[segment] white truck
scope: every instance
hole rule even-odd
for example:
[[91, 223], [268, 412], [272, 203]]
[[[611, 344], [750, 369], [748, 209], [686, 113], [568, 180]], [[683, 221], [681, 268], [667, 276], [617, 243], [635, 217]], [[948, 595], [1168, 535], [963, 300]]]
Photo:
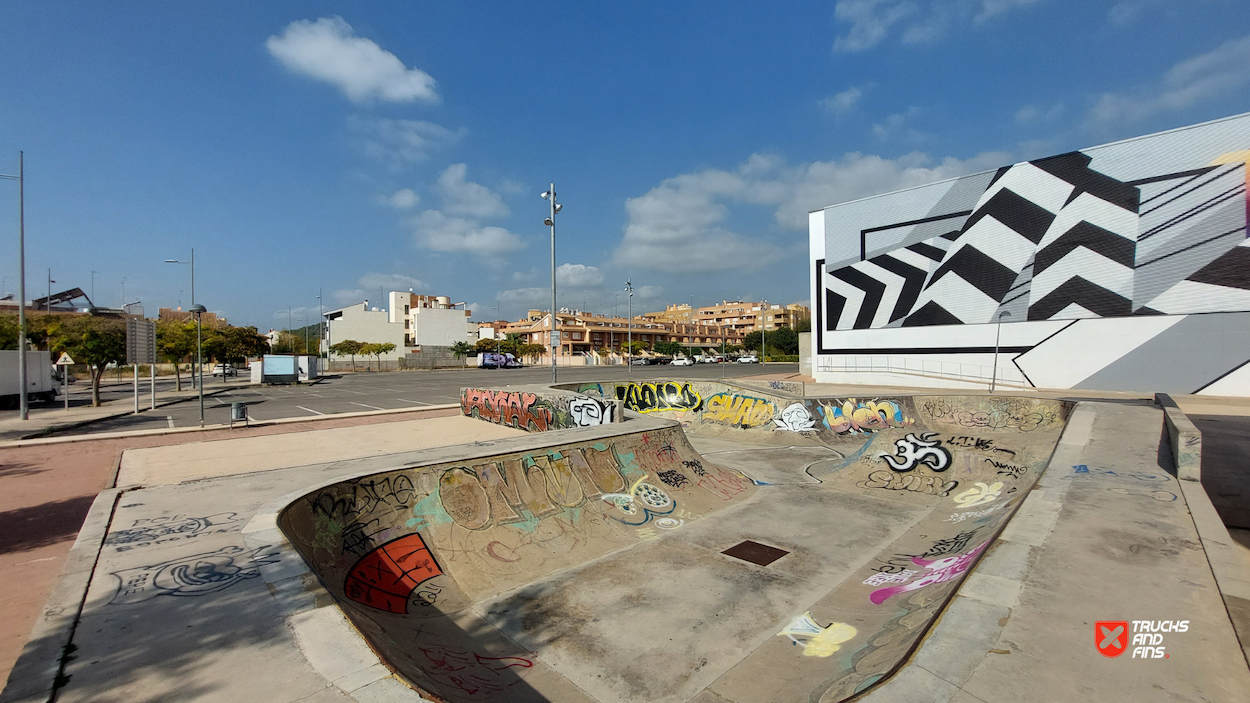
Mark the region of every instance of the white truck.
[[[29, 401], [54, 401], [58, 393], [58, 385], [53, 376], [53, 366], [50, 351], [26, 351], [27, 367], [27, 393]], [[20, 403], [19, 352], [15, 350], [0, 350], [0, 407], [9, 408], [17, 408]]]

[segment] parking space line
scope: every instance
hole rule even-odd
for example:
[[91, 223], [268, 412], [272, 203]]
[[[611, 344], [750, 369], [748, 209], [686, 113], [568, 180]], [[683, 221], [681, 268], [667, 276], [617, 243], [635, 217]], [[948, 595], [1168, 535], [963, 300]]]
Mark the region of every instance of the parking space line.
[[297, 408], [316, 415], [323, 415], [326, 414], [306, 407], [296, 405]]
[[384, 410], [384, 408], [379, 407], [371, 405], [349, 401], [349, 403], [360, 406], [378, 410]]
[[167, 414], [166, 419], [168, 428], [174, 428], [175, 426], [174, 420], [172, 416], [168, 415]]
[[422, 405], [433, 405], [432, 403], [428, 403], [424, 402], [400, 398], [395, 399], [404, 402]]

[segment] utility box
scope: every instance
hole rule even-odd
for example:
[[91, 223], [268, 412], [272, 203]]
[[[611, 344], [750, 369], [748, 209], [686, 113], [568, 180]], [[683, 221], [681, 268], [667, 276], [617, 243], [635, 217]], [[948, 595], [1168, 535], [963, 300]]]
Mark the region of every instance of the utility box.
[[261, 360], [261, 382], [267, 384], [297, 384], [299, 379], [295, 355], [264, 355]]
[[312, 355], [296, 355], [297, 365], [298, 381], [310, 381], [319, 377], [319, 357]]

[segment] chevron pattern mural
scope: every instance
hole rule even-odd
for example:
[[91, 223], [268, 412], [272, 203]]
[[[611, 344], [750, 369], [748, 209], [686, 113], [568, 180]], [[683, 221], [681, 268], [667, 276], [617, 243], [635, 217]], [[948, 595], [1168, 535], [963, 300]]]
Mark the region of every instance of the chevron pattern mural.
[[[1250, 247], [1247, 238], [1247, 152], [1230, 153], [1201, 168], [1121, 182], [1090, 167], [1091, 157], [1079, 151], [1001, 168], [974, 203], [943, 203], [948, 211], [931, 213], [929, 220], [972, 210], [958, 229], [828, 271], [823, 275], [823, 330], [991, 323], [1001, 318], [1013, 321], [1067, 320], [1201, 312], [1250, 311]], [[868, 232], [897, 226], [885, 221]]]

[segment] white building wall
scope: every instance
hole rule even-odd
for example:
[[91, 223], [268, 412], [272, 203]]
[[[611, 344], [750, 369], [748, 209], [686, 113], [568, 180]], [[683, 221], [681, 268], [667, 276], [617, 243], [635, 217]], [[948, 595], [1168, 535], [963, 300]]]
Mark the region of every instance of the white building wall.
[[382, 360], [392, 360], [401, 358], [406, 352], [404, 341], [404, 324], [390, 322], [386, 311], [366, 310], [365, 303], [340, 309], [341, 316], [329, 321], [330, 338], [334, 344], [348, 340], [371, 343], [394, 343], [397, 349], [390, 353], [381, 356]]
[[458, 309], [418, 308], [411, 309], [410, 315], [414, 345], [449, 346], [455, 343], [465, 341], [466, 323], [466, 310]]

